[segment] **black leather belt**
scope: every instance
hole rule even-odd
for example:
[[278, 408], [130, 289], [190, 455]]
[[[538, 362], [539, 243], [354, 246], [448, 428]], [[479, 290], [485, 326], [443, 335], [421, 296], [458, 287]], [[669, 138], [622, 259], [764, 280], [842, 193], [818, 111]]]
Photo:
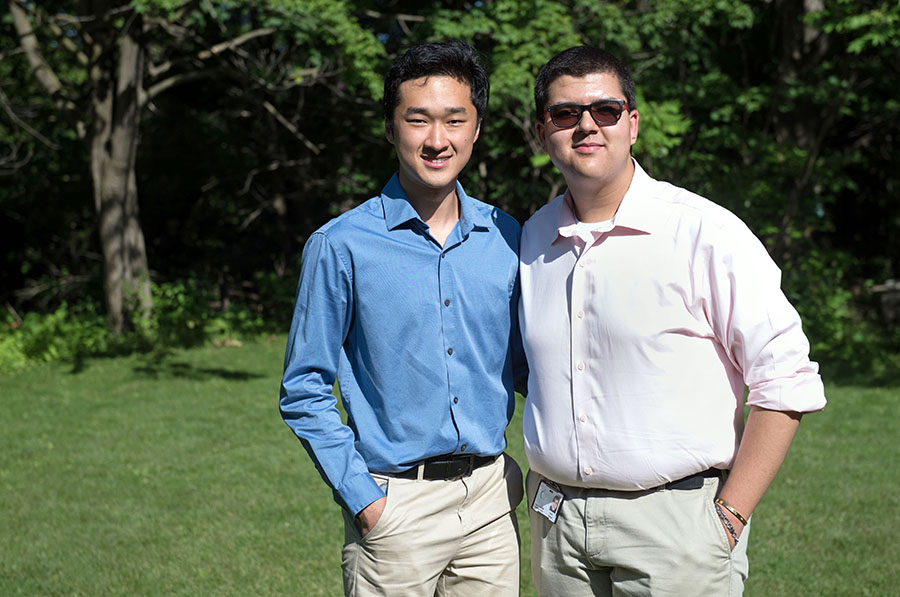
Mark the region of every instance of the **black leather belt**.
[[723, 470], [712, 468], [683, 478], [678, 480], [666, 483], [662, 488], [677, 490], [687, 490], [698, 489], [704, 486], [704, 478], [721, 478]]
[[407, 470], [395, 473], [381, 473], [389, 476], [414, 480], [418, 479], [419, 467], [423, 467], [422, 480], [450, 480], [468, 476], [476, 469], [494, 462], [497, 456], [475, 456], [453, 455], [444, 455], [430, 458]]

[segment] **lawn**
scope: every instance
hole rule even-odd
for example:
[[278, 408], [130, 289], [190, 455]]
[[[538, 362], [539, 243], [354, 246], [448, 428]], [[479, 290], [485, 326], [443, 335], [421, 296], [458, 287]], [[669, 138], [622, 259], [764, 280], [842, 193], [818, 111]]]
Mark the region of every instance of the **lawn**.
[[[242, 347], [205, 348], [159, 355], [94, 360], [78, 365], [55, 364], [0, 377], [0, 595], [341, 595], [339, 564], [343, 533], [338, 509], [304, 451], [279, 418], [277, 396], [284, 342], [282, 337]], [[900, 576], [895, 536], [900, 525], [896, 398], [900, 389], [828, 386], [829, 408], [804, 420], [784, 468], [754, 516], [748, 596], [886, 595], [896, 591]], [[529, 581], [527, 516], [520, 506], [520, 522], [523, 529], [523, 595], [534, 595]], [[524, 466], [519, 412], [508, 433], [511, 454]]]

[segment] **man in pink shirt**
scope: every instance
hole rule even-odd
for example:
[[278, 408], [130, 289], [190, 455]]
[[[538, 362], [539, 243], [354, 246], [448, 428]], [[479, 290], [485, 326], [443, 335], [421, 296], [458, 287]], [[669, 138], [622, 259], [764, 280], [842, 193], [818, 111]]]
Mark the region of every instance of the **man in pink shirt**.
[[[803, 413], [825, 408], [824, 390], [798, 315], [780, 290], [780, 272], [760, 242], [738, 218], [721, 207], [686, 190], [651, 178], [630, 155], [640, 127], [633, 80], [622, 62], [601, 49], [576, 46], [557, 55], [540, 70], [535, 87], [538, 139], [567, 181], [567, 191], [534, 214], [524, 227], [520, 255], [520, 322], [530, 373], [524, 416], [525, 447], [530, 466], [527, 485], [531, 513], [533, 582], [541, 595], [740, 595], [748, 572], [746, 549], [751, 515], [782, 464]], [[744, 390], [751, 411], [744, 426]], [[559, 504], [554, 510], [542, 506], [552, 500]]]

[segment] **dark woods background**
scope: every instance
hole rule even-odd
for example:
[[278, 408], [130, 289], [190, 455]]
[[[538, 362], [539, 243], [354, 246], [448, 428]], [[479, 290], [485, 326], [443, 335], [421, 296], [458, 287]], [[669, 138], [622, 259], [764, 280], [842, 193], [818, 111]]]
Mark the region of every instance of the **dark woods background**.
[[895, 1], [794, 0], [520, 1], [443, 2], [299, 0], [182, 2], [177, 0], [42, 2], [9, 0], [0, 16], [0, 290], [5, 324], [0, 332], [0, 370], [26, 366], [29, 362], [216, 341], [287, 331], [303, 242], [321, 223], [378, 193], [397, 163], [382, 133], [381, 76], [392, 58], [417, 42], [455, 37], [470, 41], [485, 54], [492, 77], [491, 104], [475, 154], [461, 179], [470, 194], [503, 208], [522, 220], [565, 187], [534, 136], [531, 88], [536, 70], [554, 53], [581, 42], [600, 45], [625, 59], [636, 79], [642, 130], [634, 154], [651, 175], [693, 190], [733, 210], [762, 238], [784, 273], [784, 288], [804, 318], [816, 361], [873, 380], [897, 375], [898, 329], [895, 280], [900, 278], [900, 137], [900, 9]]

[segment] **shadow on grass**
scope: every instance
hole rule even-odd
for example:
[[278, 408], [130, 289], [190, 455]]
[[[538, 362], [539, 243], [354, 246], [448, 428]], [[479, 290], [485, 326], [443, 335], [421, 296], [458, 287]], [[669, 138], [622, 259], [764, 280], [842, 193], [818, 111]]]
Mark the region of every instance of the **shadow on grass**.
[[264, 375], [252, 372], [213, 367], [200, 367], [184, 362], [174, 361], [169, 359], [171, 352], [159, 351], [147, 356], [143, 363], [137, 365], [132, 369], [136, 373], [153, 379], [166, 378], [176, 378], [196, 380], [202, 380], [216, 377], [233, 381], [245, 381], [262, 378]]

